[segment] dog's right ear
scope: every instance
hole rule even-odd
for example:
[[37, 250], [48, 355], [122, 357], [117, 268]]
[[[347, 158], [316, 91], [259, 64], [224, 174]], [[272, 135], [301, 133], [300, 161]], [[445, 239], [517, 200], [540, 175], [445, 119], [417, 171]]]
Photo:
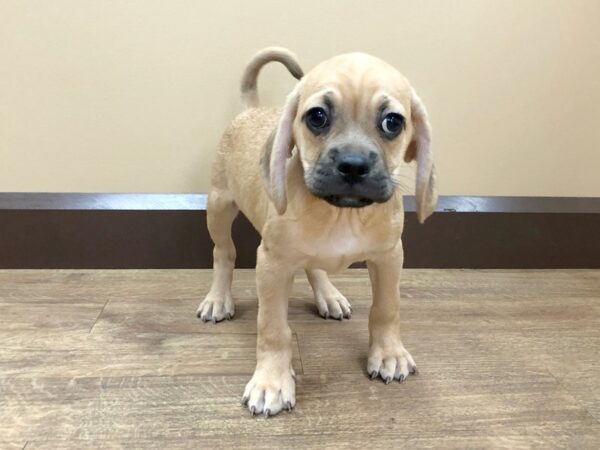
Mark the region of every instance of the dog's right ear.
[[287, 159], [291, 156], [295, 143], [293, 133], [293, 124], [297, 112], [299, 101], [299, 86], [298, 84], [286, 100], [277, 127], [267, 142], [267, 148], [263, 156], [263, 175], [268, 193], [278, 213], [283, 214], [287, 207], [286, 184], [286, 165]]

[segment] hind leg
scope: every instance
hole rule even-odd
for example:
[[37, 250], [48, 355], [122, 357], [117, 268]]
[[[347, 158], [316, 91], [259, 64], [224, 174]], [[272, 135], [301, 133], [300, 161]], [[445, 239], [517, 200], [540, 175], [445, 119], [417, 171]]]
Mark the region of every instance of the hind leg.
[[213, 188], [209, 194], [207, 210], [207, 222], [210, 235], [215, 245], [213, 252], [213, 275], [212, 284], [209, 292], [197, 309], [197, 316], [204, 321], [211, 321], [215, 323], [223, 320], [232, 318], [234, 314], [234, 304], [231, 294], [231, 284], [236, 255], [235, 247], [231, 235], [231, 226], [239, 210], [228, 190]]
[[317, 307], [320, 315], [326, 319], [329, 318], [340, 320], [351, 317], [352, 310], [349, 302], [330, 281], [327, 274], [324, 270], [314, 269], [306, 269], [307, 276], [313, 290]]

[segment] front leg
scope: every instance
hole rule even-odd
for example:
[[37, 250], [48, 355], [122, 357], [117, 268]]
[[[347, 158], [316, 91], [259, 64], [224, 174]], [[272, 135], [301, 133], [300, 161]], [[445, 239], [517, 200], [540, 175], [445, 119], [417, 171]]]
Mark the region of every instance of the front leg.
[[253, 377], [246, 386], [242, 399], [242, 404], [247, 406], [252, 414], [275, 415], [284, 409], [291, 410], [295, 404], [295, 374], [292, 367], [292, 334], [287, 321], [288, 301], [293, 279], [295, 268], [287, 265], [285, 260], [266, 249], [264, 243], [258, 248], [256, 273], [259, 304], [257, 323], [257, 364]]
[[393, 250], [367, 262], [372, 285], [373, 301], [369, 317], [369, 352], [367, 366], [367, 371], [371, 378], [381, 377], [387, 385], [393, 379], [403, 382], [408, 375], [416, 372], [416, 365], [411, 355], [404, 347], [400, 338], [400, 274], [403, 262], [402, 245], [400, 241]]

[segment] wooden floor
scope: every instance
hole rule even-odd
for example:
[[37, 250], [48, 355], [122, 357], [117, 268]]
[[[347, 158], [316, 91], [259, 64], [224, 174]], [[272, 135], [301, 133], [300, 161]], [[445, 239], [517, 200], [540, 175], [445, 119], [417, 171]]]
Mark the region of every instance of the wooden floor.
[[210, 271], [0, 271], [0, 448], [52, 449], [143, 448], [429, 448], [600, 448], [600, 271], [503, 271], [405, 270], [403, 282], [403, 341], [419, 365], [420, 373], [401, 384], [369, 380], [365, 372], [368, 338], [367, 325], [370, 291], [367, 272], [356, 269], [334, 277], [334, 281], [353, 303], [354, 315], [350, 321], [325, 320], [317, 316], [307, 281], [298, 276], [290, 306], [290, 320], [295, 343], [294, 366], [298, 377], [296, 410], [273, 418], [253, 417], [240, 405], [241, 391], [253, 372], [257, 305], [252, 271], [238, 271], [233, 285], [237, 303], [235, 320], [215, 325], [198, 321], [193, 313], [209, 285]]

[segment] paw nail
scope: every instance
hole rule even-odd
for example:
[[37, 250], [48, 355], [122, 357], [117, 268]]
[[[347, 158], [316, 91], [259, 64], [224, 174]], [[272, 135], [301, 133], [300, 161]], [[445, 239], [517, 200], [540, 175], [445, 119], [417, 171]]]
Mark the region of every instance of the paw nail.
[[378, 374], [377, 371], [371, 371], [369, 375], [371, 379], [372, 379], [376, 378]]
[[405, 376], [402, 374], [400, 374], [399, 379], [399, 381], [400, 383], [404, 381], [405, 380]]
[[390, 383], [392, 379], [391, 377], [387, 377], [384, 381], [385, 381], [385, 384], [389, 384]]
[[246, 406], [248, 402], [249, 398], [245, 396], [243, 398], [242, 396], [241, 402], [242, 406]]
[[342, 321], [343, 317], [341, 314], [338, 316], [334, 318], [337, 320]]
[[288, 412], [291, 411], [292, 411], [292, 405], [290, 401], [289, 400], [286, 404], [286, 408]]
[[256, 408], [253, 406], [250, 407], [250, 412], [253, 417], [256, 413]]
[[229, 320], [231, 320], [232, 316], [230, 313], [227, 313], [226, 315], [226, 319]]
[[329, 313], [326, 313], [323, 315], [324, 319], [328, 319], [329, 317]]
[[264, 414], [265, 417], [268, 418], [270, 414], [270, 410], [269, 409], [265, 409]]

